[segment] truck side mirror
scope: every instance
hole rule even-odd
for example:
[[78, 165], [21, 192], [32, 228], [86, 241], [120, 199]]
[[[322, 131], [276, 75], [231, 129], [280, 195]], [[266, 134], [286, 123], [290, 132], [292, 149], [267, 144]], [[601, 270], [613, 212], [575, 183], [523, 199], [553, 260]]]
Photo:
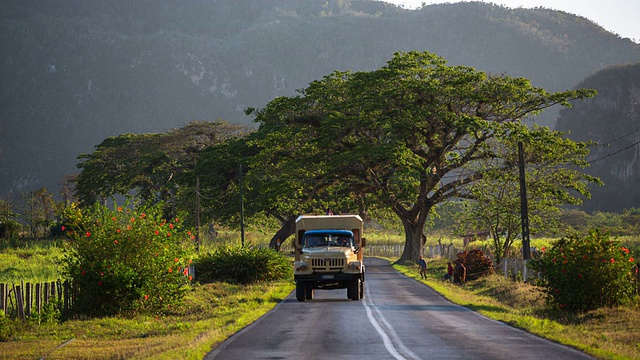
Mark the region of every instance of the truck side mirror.
[[366, 245], [366, 238], [362, 238], [361, 241], [362, 245], [360, 245], [364, 248]]

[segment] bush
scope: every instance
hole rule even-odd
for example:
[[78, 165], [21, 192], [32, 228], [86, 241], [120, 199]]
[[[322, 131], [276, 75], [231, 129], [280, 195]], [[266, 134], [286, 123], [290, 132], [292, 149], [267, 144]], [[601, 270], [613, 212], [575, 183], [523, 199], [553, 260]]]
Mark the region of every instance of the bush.
[[633, 295], [633, 283], [631, 277], [631, 270], [634, 265], [634, 258], [629, 255], [629, 250], [610, 238], [608, 234], [602, 234], [597, 230], [593, 230], [585, 237], [572, 236], [558, 240], [550, 249], [542, 248], [541, 254], [530, 262], [529, 267], [542, 275], [538, 284], [542, 287], [548, 304], [552, 307], [581, 312], [596, 309], [603, 306], [613, 306], [622, 304], [628, 301]]
[[484, 255], [483, 250], [475, 249], [470, 251], [466, 251], [458, 253], [456, 261], [463, 263], [466, 268], [466, 280], [474, 280], [479, 278], [483, 276], [491, 275], [493, 272], [493, 265], [492, 261], [489, 257]]
[[14, 220], [6, 220], [8, 221], [0, 222], [0, 238], [5, 239], [14, 238], [18, 238], [21, 227], [20, 223]]
[[70, 239], [62, 262], [65, 273], [72, 282], [77, 295], [73, 303], [74, 313], [92, 316], [103, 316], [145, 312], [156, 312], [168, 308], [182, 299], [181, 286], [189, 281], [188, 267], [191, 262], [189, 255], [192, 243], [189, 232], [181, 230], [179, 217], [169, 222], [161, 218], [162, 204], [135, 210], [115, 206], [114, 211], [96, 203], [90, 210], [83, 211], [73, 205], [65, 210], [64, 224], [61, 228]]
[[8, 317], [5, 315], [4, 311], [0, 310], [0, 341], [8, 341], [12, 338], [13, 328], [12, 320]]
[[222, 246], [202, 256], [196, 261], [196, 272], [199, 283], [208, 283], [216, 281], [245, 284], [257, 282], [268, 281], [292, 278], [292, 267], [291, 260], [284, 255], [270, 248], [262, 247]]

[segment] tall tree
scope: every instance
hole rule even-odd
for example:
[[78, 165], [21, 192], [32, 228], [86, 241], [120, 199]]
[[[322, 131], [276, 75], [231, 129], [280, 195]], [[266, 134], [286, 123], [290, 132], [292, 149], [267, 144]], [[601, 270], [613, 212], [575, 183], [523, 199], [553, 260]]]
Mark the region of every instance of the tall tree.
[[247, 129], [243, 126], [230, 124], [220, 121], [213, 122], [195, 121], [181, 128], [162, 133], [150, 134], [124, 134], [106, 139], [98, 145], [92, 154], [80, 154], [78, 167], [82, 170], [75, 180], [76, 184], [76, 195], [82, 205], [86, 206], [115, 195], [128, 195], [133, 192], [145, 201], [173, 201], [178, 185], [176, 179], [181, 175], [194, 169], [200, 152], [209, 147], [228, 138], [242, 135]]
[[34, 238], [38, 238], [41, 235], [46, 235], [55, 218], [55, 204], [52, 193], [50, 193], [46, 188], [41, 188], [35, 191], [22, 193], [21, 196], [23, 198], [25, 205], [25, 209], [24, 214], [27, 218], [31, 234]]
[[396, 53], [385, 67], [369, 72], [335, 72], [318, 81], [313, 82], [296, 97], [277, 98], [255, 113], [261, 129], [269, 129], [272, 134], [258, 143], [264, 153], [275, 154], [272, 146], [282, 146], [296, 138], [295, 157], [281, 158], [281, 169], [292, 170], [297, 180], [325, 178], [332, 178], [356, 194], [368, 194], [370, 203], [390, 209], [403, 224], [406, 237], [404, 251], [399, 261], [417, 260], [423, 246], [422, 235], [430, 210], [437, 204], [462, 195], [467, 187], [488, 174], [479, 164], [493, 164], [493, 169], [510, 169], [510, 163], [491, 147], [494, 138], [506, 138], [526, 129], [524, 119], [556, 104], [569, 106], [569, 100], [591, 96], [595, 93], [589, 89], [551, 93], [531, 85], [528, 79], [489, 75], [466, 66], [449, 66], [443, 58], [427, 52]]
[[531, 232], [554, 231], [558, 225], [556, 220], [560, 215], [560, 206], [567, 204], [577, 205], [590, 196], [588, 183], [602, 184], [600, 180], [578, 171], [588, 165], [586, 159], [589, 143], [577, 143], [564, 138], [559, 132], [555, 132], [545, 127], [534, 127], [520, 129], [519, 133], [493, 144], [495, 151], [501, 153], [500, 157], [504, 164], [511, 164], [511, 168], [501, 168], [500, 164], [491, 164], [483, 171], [487, 174], [460, 195], [470, 200], [465, 202], [466, 208], [461, 219], [463, 231], [488, 230], [492, 241], [492, 248], [495, 262], [499, 263], [509, 252], [522, 229], [521, 213], [520, 180], [517, 146], [518, 140], [524, 144], [525, 176], [529, 221]]

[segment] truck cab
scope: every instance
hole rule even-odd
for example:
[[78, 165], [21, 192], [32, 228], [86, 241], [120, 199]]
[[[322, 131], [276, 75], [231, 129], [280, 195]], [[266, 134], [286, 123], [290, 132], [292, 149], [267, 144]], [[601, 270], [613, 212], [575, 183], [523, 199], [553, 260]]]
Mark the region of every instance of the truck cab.
[[364, 296], [364, 289], [365, 269], [363, 261], [363, 256], [365, 241], [363, 237], [363, 221], [359, 215], [302, 215], [296, 221], [295, 257], [294, 268], [294, 279], [296, 283], [296, 297], [298, 301], [312, 300], [315, 289], [347, 289], [347, 298], [354, 300], [361, 300]]

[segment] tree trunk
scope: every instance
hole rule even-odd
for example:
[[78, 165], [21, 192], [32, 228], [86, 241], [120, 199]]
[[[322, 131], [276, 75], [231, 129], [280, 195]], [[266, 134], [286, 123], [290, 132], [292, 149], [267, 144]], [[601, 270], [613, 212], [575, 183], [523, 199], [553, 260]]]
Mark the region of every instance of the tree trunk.
[[422, 249], [424, 245], [423, 238], [424, 221], [419, 221], [416, 223], [412, 223], [405, 219], [400, 219], [402, 220], [406, 238], [405, 245], [402, 256], [396, 263], [402, 264], [408, 261], [411, 261], [417, 263], [422, 252]]
[[268, 247], [278, 250], [282, 243], [283, 244], [286, 239], [295, 233], [295, 221], [298, 216], [295, 215], [288, 218], [283, 222], [281, 227], [275, 234], [272, 238]]

